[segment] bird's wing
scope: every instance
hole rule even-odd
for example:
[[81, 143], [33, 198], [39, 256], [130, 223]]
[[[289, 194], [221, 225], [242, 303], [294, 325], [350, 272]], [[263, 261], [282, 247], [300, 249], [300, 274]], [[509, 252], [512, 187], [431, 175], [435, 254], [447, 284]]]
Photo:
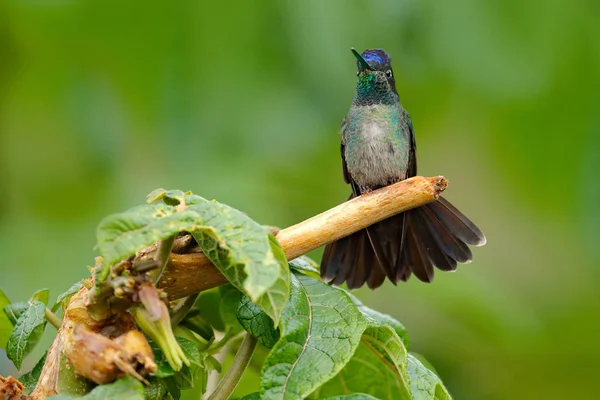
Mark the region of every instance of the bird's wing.
[[[340, 145], [342, 164], [344, 181], [350, 185], [352, 181], [348, 171], [347, 164], [345, 158], [345, 145], [344, 141], [345, 135], [344, 133], [347, 126], [347, 119], [348, 118], [344, 117], [340, 129]], [[356, 192], [355, 195], [359, 195]]]
[[409, 132], [410, 144], [409, 159], [406, 177], [407, 178], [413, 177], [417, 175], [417, 169], [416, 146], [416, 141], [413, 124], [409, 113], [404, 109], [403, 109], [404, 121], [406, 121]]

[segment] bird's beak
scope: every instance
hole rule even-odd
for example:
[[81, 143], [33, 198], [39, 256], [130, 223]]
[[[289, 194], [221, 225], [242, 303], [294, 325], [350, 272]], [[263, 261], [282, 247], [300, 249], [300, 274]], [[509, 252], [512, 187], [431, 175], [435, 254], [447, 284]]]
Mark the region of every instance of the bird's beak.
[[357, 51], [355, 48], [351, 48], [351, 51], [356, 58], [363, 69], [370, 70], [372, 71], [372, 69], [369, 65], [364, 59]]

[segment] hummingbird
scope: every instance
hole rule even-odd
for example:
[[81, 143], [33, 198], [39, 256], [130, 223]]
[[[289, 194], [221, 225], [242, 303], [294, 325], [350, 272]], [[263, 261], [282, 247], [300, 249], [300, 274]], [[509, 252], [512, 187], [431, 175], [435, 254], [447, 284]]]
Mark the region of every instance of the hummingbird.
[[[442, 196], [439, 199], [420, 207], [403, 212], [327, 245], [321, 261], [321, 279], [336, 286], [346, 282], [349, 289], [359, 288], [366, 283], [371, 289], [379, 288], [387, 277], [393, 284], [408, 280], [413, 273], [422, 282], [431, 282], [434, 275], [434, 266], [443, 271], [455, 271], [458, 263], [468, 263], [473, 259], [469, 246], [483, 246], [487, 240], [479, 228]], [[410, 115], [403, 107], [397, 91], [390, 57], [383, 49], [367, 49], [361, 55], [352, 47], [352, 52], [357, 60], [357, 80], [356, 93], [349, 111], [342, 123], [340, 132], [343, 179], [352, 187], [352, 198], [417, 175], [416, 143], [413, 124]]]

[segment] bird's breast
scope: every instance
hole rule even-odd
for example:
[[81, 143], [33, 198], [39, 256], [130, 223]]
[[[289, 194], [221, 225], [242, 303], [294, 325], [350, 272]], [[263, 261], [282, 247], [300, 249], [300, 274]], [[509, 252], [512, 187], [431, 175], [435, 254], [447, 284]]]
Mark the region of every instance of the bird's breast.
[[404, 179], [407, 171], [410, 146], [408, 129], [402, 121], [400, 105], [392, 106], [370, 105], [372, 106], [353, 106], [349, 114], [346, 128], [343, 134], [347, 167], [352, 179], [361, 187], [373, 188], [387, 185], [392, 182]]

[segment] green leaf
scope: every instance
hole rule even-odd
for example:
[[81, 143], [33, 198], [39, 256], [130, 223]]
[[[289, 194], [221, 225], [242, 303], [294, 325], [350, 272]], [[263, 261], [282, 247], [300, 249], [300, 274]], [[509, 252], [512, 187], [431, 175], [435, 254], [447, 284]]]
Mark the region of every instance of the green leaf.
[[193, 342], [184, 338], [178, 337], [176, 338], [182, 349], [184, 353], [190, 362], [191, 363], [200, 364], [202, 360], [201, 353], [197, 345]]
[[305, 397], [337, 374], [351, 358], [359, 344], [363, 332], [366, 327], [366, 319], [344, 291], [302, 274], [293, 274], [290, 300], [283, 312], [281, 323], [281, 338], [275, 345], [263, 365], [261, 384], [261, 390], [264, 399], [296, 399]]
[[354, 394], [331, 397], [324, 399], [325, 400], [379, 400], [377, 398], [367, 394], [360, 393], [356, 393]]
[[98, 247], [104, 259], [104, 266], [98, 277], [100, 283], [108, 275], [111, 265], [123, 258], [129, 256], [159, 240], [165, 239], [182, 231], [190, 231], [206, 255], [221, 271], [233, 285], [246, 294], [274, 320], [276, 325], [289, 296], [289, 270], [285, 256], [279, 245], [263, 227], [242, 213], [228, 206], [215, 202], [207, 202], [195, 195], [185, 195], [194, 204], [179, 212], [176, 207], [161, 202], [138, 206], [122, 213], [109, 216], [100, 223], [97, 230]]
[[335, 395], [355, 393], [365, 393], [383, 399], [400, 399], [411, 400], [407, 370], [407, 352], [401, 340], [394, 330], [389, 325], [381, 325], [375, 324], [365, 330], [359, 346], [350, 361], [335, 378], [325, 384], [315, 393], [313, 398], [322, 398]]
[[49, 397], [47, 399], [56, 400], [120, 400], [124, 399], [133, 400], [144, 400], [144, 386], [137, 380], [129, 376], [120, 379], [110, 384], [99, 385], [86, 395], [82, 397], [61, 394]]
[[163, 196], [162, 201], [169, 205], [173, 205], [175, 206], [181, 204], [185, 197], [185, 193], [183, 191], [179, 190], [169, 190], [165, 192]]
[[33, 294], [30, 300], [31, 301], [39, 301], [45, 304], [46, 305], [48, 305], [49, 297], [49, 293], [50, 293], [49, 289], [45, 288], [37, 291]]
[[181, 390], [179, 386], [175, 377], [170, 377], [164, 380], [167, 386], [168, 390], [168, 394], [172, 396], [175, 400], [179, 400], [181, 396]]
[[349, 293], [354, 302], [358, 307], [358, 308], [369, 320], [374, 321], [378, 324], [382, 324], [391, 326], [402, 340], [407, 349], [409, 345], [409, 340], [407, 331], [403, 324], [398, 321], [389, 315], [380, 312], [372, 309], [366, 306], [357, 298]]
[[[210, 325], [216, 330], [224, 332], [226, 329], [221, 312], [222, 302], [221, 287], [229, 287], [241, 294], [236, 288], [229, 284], [227, 284], [220, 287], [204, 291], [200, 293], [189, 314], [194, 315], [198, 313], [203, 316]], [[235, 305], [237, 306], [237, 301]]]
[[132, 255], [159, 240], [165, 239], [185, 229], [186, 225], [194, 227], [193, 214], [176, 213], [176, 207], [167, 205], [163, 203], [154, 203], [138, 206], [121, 213], [111, 215], [103, 219], [97, 228], [97, 235], [98, 247], [103, 258], [104, 267], [100, 276], [101, 281], [105, 279], [111, 265], [125, 257]]
[[9, 317], [9, 314], [5, 311], [10, 305], [10, 301], [4, 292], [0, 288], [0, 310], [3, 310], [5, 312], [0, 312], [0, 348], [5, 349], [9, 338], [13, 329], [13, 325], [14, 325]]
[[451, 396], [443, 384], [438, 376], [424, 366], [417, 358], [410, 354], [408, 354], [408, 374], [410, 378], [410, 388], [413, 400], [451, 400]]
[[165, 380], [159, 378], [153, 377], [148, 377], [149, 385], [144, 387], [144, 396], [145, 400], [162, 400], [167, 392], [168, 388]]
[[237, 400], [262, 400], [260, 394], [261, 393], [256, 392], [244, 396], [240, 398], [237, 398]]
[[267, 315], [247, 297], [244, 296], [239, 303], [237, 311], [237, 318], [244, 329], [259, 340], [258, 341], [267, 348], [272, 348], [279, 339], [280, 335], [280, 331], [274, 327], [273, 320]]
[[190, 362], [190, 366], [183, 366], [181, 371], [175, 372], [170, 366], [156, 343], [150, 342], [155, 358], [158, 367], [153, 376], [157, 378], [165, 378], [164, 383], [173, 397], [178, 398], [179, 395], [174, 388], [177, 387], [180, 391], [199, 386], [205, 392], [208, 377], [208, 373], [212, 369], [212, 357], [207, 353], [202, 352], [206, 349], [207, 345], [200, 345], [182, 337], [176, 337], [177, 341], [181, 347], [185, 355]]
[[34, 301], [29, 303], [30, 305], [19, 317], [11, 334], [7, 344], [7, 357], [12, 360], [17, 369], [21, 368], [23, 358], [32, 350], [39, 340], [43, 332], [46, 322], [45, 311], [46, 307], [45, 304], [39, 301]]
[[313, 260], [307, 256], [301, 256], [297, 258], [289, 261], [289, 266], [294, 270], [300, 272], [304, 274], [312, 277], [316, 279], [320, 279], [320, 274], [318, 264]]
[[218, 331], [225, 332], [230, 336], [243, 330], [237, 319], [236, 312], [240, 301], [243, 295], [241, 291], [231, 284], [226, 284], [213, 289], [201, 292], [190, 314], [195, 313], [200, 313], [213, 328]]
[[162, 200], [164, 197], [167, 191], [166, 190], [162, 188], [158, 188], [149, 193], [146, 197], [146, 202], [147, 204], [151, 204]]
[[31, 394], [37, 383], [44, 365], [47, 356], [47, 352], [45, 352], [42, 358], [39, 360], [31, 371], [27, 373], [22, 375], [19, 380], [25, 387], [24, 393]]
[[65, 310], [71, 298], [75, 294], [80, 290], [83, 285], [81, 281], [74, 283], [68, 290], [62, 293], [58, 296], [56, 301], [53, 307], [52, 306], [52, 311], [55, 312], [62, 306], [63, 310]]
[[28, 302], [19, 302], [10, 304], [4, 307], [4, 312], [14, 327], [17, 322], [18, 318], [31, 306], [31, 302], [35, 301], [39, 301], [47, 305], [49, 297], [49, 289], [41, 289], [33, 294]]
[[[165, 239], [182, 231], [192, 231], [196, 229], [205, 228], [202, 216], [189, 207], [179, 212], [176, 206], [158, 202], [159, 203], [146, 204], [138, 206], [121, 213], [110, 215], [102, 220], [97, 229], [97, 245], [103, 258], [104, 267], [100, 276], [101, 281], [105, 279], [111, 265], [125, 257], [133, 255], [138, 251], [150, 246], [156, 241]], [[195, 196], [190, 199], [198, 202], [199, 196]]]
[[194, 194], [190, 192], [186, 192], [185, 198], [186, 206], [190, 206], [203, 203], [207, 203], [210, 201], [200, 196]]
[[421, 362], [427, 369], [431, 370], [434, 374], [438, 375], [437, 371], [435, 368], [422, 354], [414, 352], [410, 352], [409, 354], [410, 354]]
[[180, 389], [184, 390], [196, 387], [200, 387], [202, 392], [205, 393], [208, 376], [208, 369], [204, 361], [208, 355], [206, 353], [202, 353], [197, 345], [185, 339], [178, 337], [177, 339], [191, 364], [190, 366], [184, 366], [180, 372], [175, 375], [175, 379]]
[[280, 315], [289, 297], [289, 290], [290, 272], [284, 255], [279, 245], [263, 227], [242, 213], [228, 206], [214, 202], [209, 202], [189, 207], [186, 211], [192, 210], [201, 215], [206, 227], [191, 232], [204, 253], [232, 284], [249, 297], [274, 320], [277, 327]]
[[[154, 354], [155, 360], [157, 364], [157, 370], [153, 375], [160, 378], [163, 378], [175, 375], [176, 373], [170, 366], [160, 348], [154, 341], [148, 341]], [[200, 351], [197, 345], [190, 340], [180, 337], [176, 337], [177, 342], [181, 347], [185, 355], [190, 362], [191, 363], [199, 364], [201, 361]]]
[[238, 306], [243, 295], [237, 288], [230, 284], [219, 286], [220, 301], [219, 310], [222, 322], [226, 330], [236, 330], [240, 326], [237, 318], [237, 312]]
[[200, 203], [209, 201], [199, 196], [194, 194], [190, 191], [185, 193], [180, 190], [167, 190], [160, 188], [156, 189], [147, 195], [146, 200], [148, 204], [157, 202], [162, 200], [165, 204], [172, 205], [179, 205], [183, 199], [187, 206]]
[[28, 302], [19, 302], [10, 304], [4, 308], [4, 312], [7, 317], [13, 326], [16, 324], [19, 318], [30, 306]]
[[[214, 332], [212, 327], [204, 316], [200, 312], [198, 309], [191, 309], [187, 314], [182, 322], [177, 327], [184, 327], [190, 330], [204, 339], [208, 341], [214, 338]], [[196, 341], [199, 338], [195, 337]]]

